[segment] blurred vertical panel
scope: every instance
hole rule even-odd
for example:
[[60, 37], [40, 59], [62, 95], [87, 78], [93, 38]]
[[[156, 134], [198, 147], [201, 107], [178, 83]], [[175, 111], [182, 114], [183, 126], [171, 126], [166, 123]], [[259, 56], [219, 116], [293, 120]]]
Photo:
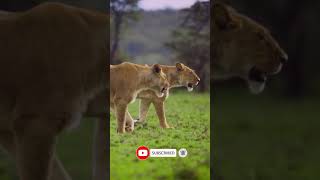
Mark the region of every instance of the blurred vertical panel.
[[319, 153], [320, 147], [318, 141], [320, 136], [319, 125], [320, 88], [319, 83], [320, 79], [319, 62], [320, 55], [318, 51], [320, 36], [319, 14], [320, 2], [314, 1], [282, 0], [257, 1], [253, 0], [220, 0], [230, 5], [241, 13], [255, 20], [268, 28], [275, 38], [288, 54], [289, 58], [281, 73], [270, 80], [265, 91], [256, 97], [247, 92], [243, 84], [242, 88], [237, 81], [225, 82], [221, 84], [215, 84], [214, 103], [213, 113], [214, 121], [214, 135], [211, 142], [213, 146], [215, 179], [288, 179], [292, 180], [299, 179], [319, 179], [320, 175], [317, 165], [320, 158]]
[[[96, 176], [103, 177], [102, 179], [109, 179], [109, 111], [109, 91], [108, 89], [97, 97], [103, 100], [103, 103], [98, 105], [97, 109], [101, 110], [104, 112], [99, 111], [98, 114], [88, 115], [100, 118], [96, 120], [95, 134], [93, 134], [93, 130], [92, 123], [85, 120], [80, 128], [71, 134], [63, 134], [61, 140], [59, 142], [57, 150], [63, 162], [74, 179], [90, 179], [93, 175], [93, 179], [97, 179]], [[7, 11], [25, 11], [44, 2], [59, 2], [80, 7], [99, 11], [109, 13], [109, 0], [53, 0], [55, 1], [47, 0], [0, 0], [0, 10]], [[16, 179], [15, 170], [13, 164], [7, 164], [8, 158], [0, 152], [0, 180], [12, 179]], [[93, 159], [91, 165], [90, 154], [86, 153], [91, 151], [92, 144], [96, 144], [92, 154]], [[106, 66], [106, 81], [109, 81], [109, 68]], [[106, 40], [109, 41], [109, 26], [107, 26], [106, 33]], [[109, 55], [109, 43], [107, 43], [106, 53]], [[74, 151], [75, 146], [82, 147], [78, 151]], [[109, 59], [106, 59], [107, 63], [105, 64], [109, 65]], [[91, 174], [92, 167], [94, 167], [93, 173]], [[104, 169], [99, 169], [100, 166]], [[83, 118], [87, 120], [87, 117]], [[101, 173], [98, 176], [97, 173]], [[99, 155], [103, 154], [103, 156]]]

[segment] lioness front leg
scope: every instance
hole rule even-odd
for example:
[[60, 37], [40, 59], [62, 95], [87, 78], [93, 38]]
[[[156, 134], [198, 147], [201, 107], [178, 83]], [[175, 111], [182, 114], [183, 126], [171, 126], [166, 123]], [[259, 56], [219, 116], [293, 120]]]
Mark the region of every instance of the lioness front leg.
[[145, 122], [146, 118], [151, 102], [149, 99], [142, 99], [140, 100], [139, 113], [139, 119], [137, 121], [138, 123], [142, 123]]
[[117, 127], [118, 125], [117, 132], [120, 133], [124, 133], [125, 131], [125, 125], [127, 124], [125, 124], [127, 108], [128, 104], [123, 102], [117, 102], [115, 103], [115, 107], [117, 122]]
[[[0, 131], [0, 147], [1, 145], [8, 154], [9, 154], [12, 159], [16, 160], [16, 149], [14, 140], [14, 136], [13, 132], [9, 131]], [[64, 168], [62, 164], [59, 160], [57, 156], [55, 154], [53, 162], [51, 177], [50, 175], [49, 180], [71, 180], [71, 178]]]
[[170, 128], [170, 127], [167, 122], [164, 109], [164, 101], [154, 101], [153, 103], [158, 117], [160, 122], [160, 126], [163, 128]]
[[56, 136], [58, 132], [58, 128], [50, 122], [56, 122], [55, 119], [50, 119], [41, 118], [31, 115], [27, 115], [27, 117], [22, 117], [16, 120], [14, 124], [15, 136], [16, 154], [18, 173], [21, 180], [48, 180], [49, 178], [53, 155]]

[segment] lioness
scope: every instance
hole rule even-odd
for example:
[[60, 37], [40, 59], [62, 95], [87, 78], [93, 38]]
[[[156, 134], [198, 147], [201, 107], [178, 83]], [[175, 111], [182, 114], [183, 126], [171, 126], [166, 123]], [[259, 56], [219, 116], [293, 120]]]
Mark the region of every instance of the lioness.
[[276, 74], [281, 70], [283, 64], [287, 61], [288, 57], [284, 50], [279, 45], [276, 40], [274, 40], [269, 31], [261, 25], [249, 18], [239, 13], [232, 8], [224, 4], [216, 2], [218, 3], [213, 3], [212, 12], [211, 47], [213, 51], [212, 57], [213, 61], [212, 62], [213, 70], [211, 75], [213, 80], [234, 77], [239, 77], [247, 81], [250, 90], [254, 93], [258, 93], [263, 91], [268, 76]]
[[[179, 87], [183, 87], [181, 86], [187, 87], [188, 91], [192, 91], [195, 86], [197, 86], [200, 81], [200, 79], [194, 71], [190, 68], [181, 63], [176, 63], [176, 66], [169, 66], [161, 65], [161, 67], [163, 71], [166, 75], [170, 85], [170, 88]], [[148, 90], [144, 91], [143, 91], [138, 94], [137, 98], [141, 99], [140, 104], [140, 108], [139, 119], [135, 122], [144, 122], [146, 118], [150, 104], [152, 103], [154, 105], [157, 115], [159, 119], [160, 125], [163, 128], [170, 128], [170, 127], [167, 122], [164, 109], [164, 104], [165, 100], [169, 97], [169, 91], [162, 97], [157, 96], [153, 91]]]
[[156, 64], [151, 67], [126, 62], [119, 65], [110, 65], [110, 107], [115, 113], [118, 125], [117, 129], [118, 133], [124, 133], [126, 129], [126, 122], [129, 127], [126, 131], [133, 131], [134, 125], [132, 118], [128, 112], [127, 107], [129, 103], [134, 102], [137, 96], [141, 91], [145, 90], [149, 90], [153, 92], [156, 96], [163, 97], [169, 86], [168, 80], [166, 79], [166, 75], [164, 74], [160, 65]]
[[55, 155], [55, 146], [56, 136], [63, 130], [80, 120], [83, 112], [85, 112], [87, 104], [90, 100], [103, 90], [108, 89], [106, 74], [108, 74], [107, 65], [109, 60], [108, 47], [109, 43], [108, 33], [109, 19], [108, 15], [79, 8], [72, 7], [57, 3], [44, 3], [28, 11], [20, 13], [1, 13], [0, 24], [0, 85], [0, 145], [10, 153], [17, 163], [18, 173], [21, 180], [44, 180], [51, 179], [59, 180], [70, 179]]

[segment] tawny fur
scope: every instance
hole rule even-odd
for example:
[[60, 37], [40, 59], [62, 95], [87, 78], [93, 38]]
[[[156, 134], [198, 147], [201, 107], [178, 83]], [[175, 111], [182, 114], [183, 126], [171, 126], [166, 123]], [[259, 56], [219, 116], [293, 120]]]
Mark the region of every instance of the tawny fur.
[[[163, 71], [166, 75], [170, 85], [170, 88], [179, 87], [185, 87], [191, 90], [195, 87], [197, 86], [200, 81], [200, 79], [195, 72], [195, 71], [181, 63], [177, 63], [176, 66], [169, 66], [161, 65], [161, 67]], [[139, 93], [137, 98], [141, 99], [140, 103], [140, 107], [139, 120], [136, 122], [145, 122], [148, 111], [150, 104], [153, 104], [155, 108], [160, 124], [160, 127], [165, 128], [170, 128], [170, 127], [167, 122], [165, 114], [165, 109], [164, 105], [165, 100], [169, 97], [169, 91], [162, 97], [157, 96], [153, 91], [147, 90]], [[188, 88], [188, 85], [193, 86]]]
[[[168, 88], [169, 84], [164, 73], [162, 71], [160, 66], [156, 64], [151, 67], [139, 65], [131, 63], [123, 63], [119, 65], [110, 65], [110, 107], [115, 113], [118, 125], [117, 131], [124, 134], [125, 130], [126, 122], [129, 127], [128, 131], [133, 131], [134, 125], [133, 121], [127, 109], [128, 104], [135, 101], [136, 98], [139, 93], [144, 90], [151, 90], [158, 96], [162, 96], [161, 91]], [[158, 71], [155, 70], [158, 69]]]
[[254, 68], [256, 69], [265, 75], [272, 75], [277, 73], [280, 71], [283, 64], [288, 58], [286, 53], [279, 45], [277, 41], [272, 37], [270, 32], [265, 27], [246, 16], [238, 12], [231, 7], [222, 3], [216, 2], [212, 4], [211, 12], [213, 10], [211, 21], [212, 25], [211, 34], [211, 47], [212, 51], [211, 58], [211, 67], [212, 65], [211, 79], [215, 80], [224, 79], [232, 77], [239, 77], [245, 80], [250, 84], [253, 81], [248, 77], [251, 69]]

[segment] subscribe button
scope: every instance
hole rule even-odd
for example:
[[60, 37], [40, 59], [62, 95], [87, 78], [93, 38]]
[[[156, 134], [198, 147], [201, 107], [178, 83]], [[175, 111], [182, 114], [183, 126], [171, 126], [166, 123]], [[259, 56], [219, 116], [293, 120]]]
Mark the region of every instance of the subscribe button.
[[[145, 160], [149, 157], [156, 157], [160, 158], [171, 157], [177, 157], [177, 150], [175, 149], [150, 149], [145, 146], [141, 146], [137, 148], [136, 153], [137, 158], [141, 160]], [[186, 157], [187, 153], [186, 149], [180, 149], [179, 152], [178, 151], [180, 157]]]

